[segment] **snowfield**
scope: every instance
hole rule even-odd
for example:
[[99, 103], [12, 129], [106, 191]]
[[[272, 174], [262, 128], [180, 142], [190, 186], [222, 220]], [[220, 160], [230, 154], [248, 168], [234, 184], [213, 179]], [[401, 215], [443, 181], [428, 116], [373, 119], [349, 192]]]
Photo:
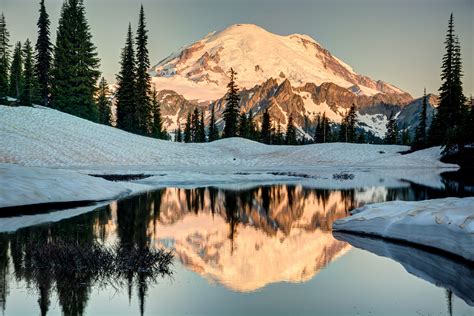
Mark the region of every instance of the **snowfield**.
[[[132, 134], [110, 127], [93, 123], [52, 109], [41, 107], [8, 107], [0, 106], [0, 207], [65, 201], [108, 200], [159, 187], [169, 186], [190, 187], [216, 185], [232, 187], [277, 183], [302, 183], [307, 186], [340, 188], [379, 185], [382, 178], [386, 187], [406, 185], [401, 179], [417, 182], [427, 182], [434, 186], [440, 185], [439, 172], [458, 167], [439, 162], [440, 148], [433, 148], [407, 155], [398, 154], [409, 147], [399, 146], [330, 143], [301, 146], [270, 146], [244, 139], [232, 138], [205, 144], [185, 144], [159, 140]], [[131, 174], [143, 173], [152, 177], [132, 182], [110, 182], [87, 174]], [[356, 176], [351, 181], [333, 181], [332, 174], [348, 171]]]
[[331, 143], [302, 146], [270, 146], [244, 139], [234, 138], [221, 140], [206, 144], [188, 144], [165, 141], [136, 135], [114, 128], [98, 124], [47, 108], [17, 107], [0, 106], [0, 163], [12, 163], [28, 166], [35, 166], [61, 168], [98, 167], [119, 167], [124, 168], [137, 167], [207, 167], [232, 168], [238, 170], [248, 168], [272, 168], [284, 166], [300, 167], [343, 166], [356, 166], [365, 167], [378, 166], [406, 168], [436, 168], [455, 167], [439, 162], [440, 148], [433, 148], [403, 156], [398, 152], [408, 150], [407, 146]]
[[336, 221], [333, 225], [334, 231], [344, 231], [372, 235], [409, 242], [438, 249], [461, 256], [470, 261], [474, 261], [474, 197], [467, 198], [450, 198], [420, 201], [416, 202], [394, 201], [367, 205], [353, 211], [353, 215]]
[[54, 169], [20, 166], [12, 164], [0, 164], [0, 207], [9, 207], [19, 205], [27, 205], [58, 202], [91, 201], [99, 201], [116, 199], [133, 193], [142, 191], [149, 188], [142, 185], [107, 181], [103, 179], [81, 174], [75, 171], [69, 170]]

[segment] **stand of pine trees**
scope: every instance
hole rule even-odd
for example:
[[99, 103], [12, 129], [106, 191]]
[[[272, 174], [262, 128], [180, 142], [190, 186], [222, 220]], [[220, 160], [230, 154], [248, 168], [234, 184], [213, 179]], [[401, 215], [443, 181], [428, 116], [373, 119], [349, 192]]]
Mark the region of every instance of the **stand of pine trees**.
[[22, 85], [20, 95], [20, 104], [26, 106], [32, 106], [35, 101], [36, 104], [39, 100], [38, 95], [38, 91], [37, 80], [34, 66], [33, 53], [31, 42], [27, 39], [22, 50], [24, 63], [23, 64]]
[[52, 69], [51, 92], [51, 98], [52, 106], [61, 111], [96, 122], [98, 121], [98, 112], [94, 99], [96, 91], [96, 85], [100, 73], [98, 70], [99, 64], [99, 60], [97, 56], [96, 48], [92, 42], [92, 37], [85, 14], [85, 9], [82, 0], [65, 0], [62, 7], [61, 11], [54, 52], [54, 60]]
[[353, 104], [342, 120], [339, 132], [339, 141], [342, 142], [347, 142], [352, 143], [356, 142], [356, 129], [357, 117], [355, 105]]
[[122, 50], [120, 64], [121, 68], [117, 78], [117, 91], [116, 96], [117, 118], [116, 126], [121, 129], [134, 133], [150, 136], [161, 139], [168, 139], [168, 135], [162, 125], [161, 110], [156, 90], [151, 90], [151, 78], [148, 72], [150, 65], [148, 47], [148, 31], [146, 27], [146, 23], [143, 5], [140, 8], [138, 26], [136, 37], [133, 39], [131, 24], [129, 23], [126, 39], [125, 46]]

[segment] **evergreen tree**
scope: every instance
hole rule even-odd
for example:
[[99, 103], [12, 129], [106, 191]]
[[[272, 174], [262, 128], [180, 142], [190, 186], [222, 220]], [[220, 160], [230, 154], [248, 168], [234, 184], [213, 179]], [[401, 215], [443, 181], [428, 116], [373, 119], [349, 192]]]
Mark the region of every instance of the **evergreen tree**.
[[357, 143], [366, 143], [366, 141], [365, 134], [363, 130], [361, 130], [358, 134], [357, 139]]
[[415, 134], [415, 138], [413, 143], [413, 147], [416, 149], [421, 149], [426, 147], [427, 145], [427, 139], [426, 130], [427, 126], [426, 122], [427, 110], [427, 102], [426, 89], [424, 89], [424, 93], [422, 103], [422, 108], [419, 117], [419, 123], [416, 129]]
[[[316, 129], [315, 130], [314, 141], [317, 143], [324, 143], [329, 141], [331, 136], [330, 135], [330, 128], [329, 121], [324, 112], [322, 117], [320, 116], [317, 117]], [[344, 135], [345, 137], [345, 132]]]
[[286, 135], [285, 140], [286, 144], [291, 145], [296, 145], [297, 143], [296, 128], [294, 124], [292, 115], [290, 115], [287, 126]]
[[463, 145], [458, 143], [462, 137], [461, 124], [465, 99], [462, 89], [462, 66], [461, 53], [459, 41], [454, 33], [454, 21], [453, 14], [451, 14], [448, 25], [448, 30], [444, 44], [446, 51], [442, 60], [442, 75], [441, 73], [442, 84], [439, 90], [440, 94], [439, 101], [439, 105], [435, 116], [430, 127], [429, 140], [430, 145], [439, 145], [444, 144], [447, 151], [449, 151]]
[[181, 143], [183, 140], [181, 128], [179, 121], [178, 122], [178, 128], [176, 129], [175, 136], [175, 142], [177, 142]]
[[151, 99], [152, 104], [151, 108], [152, 112], [151, 136], [156, 138], [163, 139], [167, 139], [167, 134], [165, 130], [163, 128], [163, 124], [161, 115], [161, 111], [160, 104], [158, 101], [158, 95], [156, 89], [157, 88], [153, 88], [152, 97], [152, 101]]
[[191, 115], [188, 111], [186, 122], [185, 124], [184, 137], [184, 142], [187, 143], [191, 142], [192, 140], [191, 122]]
[[249, 130], [248, 125], [247, 116], [245, 112], [241, 112], [239, 119], [239, 130], [238, 135], [243, 138], [250, 138], [249, 135]]
[[249, 138], [253, 140], [258, 140], [256, 125], [254, 121], [253, 111], [250, 109], [248, 114], [247, 121], [248, 126]]
[[136, 82], [136, 72], [135, 59], [134, 46], [131, 27], [129, 23], [125, 47], [122, 49], [120, 65], [121, 63], [121, 69], [118, 75], [116, 76], [118, 85], [116, 94], [117, 122], [116, 126], [121, 129], [131, 132], [137, 132], [136, 127], [137, 125], [135, 112], [136, 96], [135, 90]]
[[208, 137], [209, 143], [218, 139], [218, 130], [216, 124], [215, 114], [214, 105], [212, 105], [211, 110], [211, 114], [208, 132]]
[[137, 132], [141, 134], [146, 134], [148, 133], [151, 120], [150, 112], [151, 104], [150, 96], [151, 92], [151, 79], [148, 70], [150, 68], [149, 53], [147, 48], [148, 40], [144, 10], [142, 5], [140, 9], [139, 19], [136, 40], [137, 49], [136, 52], [136, 114]]
[[262, 124], [260, 134], [260, 140], [261, 142], [266, 144], [270, 144], [271, 140], [271, 120], [270, 115], [267, 108], [265, 110], [262, 117]]
[[225, 124], [223, 134], [224, 138], [230, 137], [234, 137], [238, 134], [238, 130], [239, 103], [240, 99], [238, 93], [239, 90], [235, 82], [236, 78], [236, 72], [231, 67], [230, 72], [230, 80], [227, 86], [228, 87], [228, 91], [226, 99], [226, 107], [223, 113], [224, 120]]
[[96, 83], [100, 74], [98, 70], [99, 64], [99, 60], [97, 56], [96, 48], [92, 42], [92, 36], [85, 15], [85, 9], [82, 0], [65, 0], [62, 7], [56, 39], [56, 43], [54, 51], [54, 60], [52, 74], [51, 100], [53, 107], [61, 111], [68, 113], [93, 121], [98, 121], [98, 113], [94, 98], [96, 91]]
[[10, 52], [9, 37], [9, 33], [6, 26], [6, 22], [3, 12], [0, 16], [0, 100], [5, 99], [9, 91], [9, 84], [8, 75], [10, 63]]
[[197, 142], [197, 141], [199, 137], [199, 126], [200, 122], [199, 121], [200, 117], [199, 116], [199, 112], [198, 108], [195, 108], [192, 114], [191, 119], [191, 142]]
[[317, 143], [322, 143], [322, 129], [323, 125], [322, 124], [322, 120], [320, 116], [318, 114], [316, 121], [316, 126], [314, 136], [314, 142]]
[[411, 142], [409, 131], [406, 127], [401, 133], [401, 139], [400, 141], [401, 145], [409, 145]]
[[36, 66], [35, 64], [39, 93], [41, 100], [41, 104], [45, 106], [49, 105], [49, 98], [51, 82], [50, 74], [50, 70], [52, 62], [52, 57], [53, 49], [52, 44], [50, 41], [50, 29], [49, 31], [50, 23], [49, 17], [44, 4], [44, 0], [40, 0], [40, 15], [37, 23], [38, 29], [38, 35], [35, 47], [36, 51]]
[[356, 130], [357, 116], [356, 111], [354, 103], [351, 107], [347, 116], [347, 121], [346, 119], [347, 124], [347, 128], [346, 132], [347, 138], [347, 142], [351, 142], [351, 143], [355, 142], [356, 138]]
[[326, 116], [324, 111], [323, 116], [321, 121], [322, 123], [322, 142], [325, 143], [330, 141], [331, 137], [331, 128], [329, 123], [329, 119]]
[[357, 116], [356, 112], [355, 105], [353, 104], [343, 119], [341, 123], [341, 125], [339, 133], [339, 141], [344, 142], [348, 142], [352, 143], [356, 141], [356, 130]]
[[280, 145], [284, 144], [284, 136], [281, 125], [280, 121], [279, 120], [277, 126], [275, 130], [275, 135], [274, 135], [272, 143], [276, 145]]
[[109, 99], [109, 95], [110, 93], [107, 82], [103, 76], [99, 83], [97, 101], [97, 106], [99, 114], [99, 118], [98, 123], [111, 126], [111, 103]]
[[32, 106], [33, 102], [38, 102], [37, 85], [37, 80], [34, 69], [33, 50], [30, 42], [28, 38], [24, 44], [23, 51], [24, 68], [23, 73], [23, 82], [22, 89], [20, 95], [20, 104], [26, 106]]
[[200, 138], [199, 138], [201, 142], [206, 142], [205, 122], [204, 115], [204, 109], [201, 113], [199, 127], [200, 130], [199, 131]]
[[398, 139], [398, 129], [396, 120], [393, 112], [392, 112], [386, 125], [387, 130], [385, 135], [384, 142], [387, 144], [396, 144]]
[[18, 99], [20, 98], [20, 94], [22, 90], [23, 82], [23, 68], [22, 47], [21, 42], [17, 42], [14, 49], [12, 63], [10, 68], [9, 91], [9, 95]]

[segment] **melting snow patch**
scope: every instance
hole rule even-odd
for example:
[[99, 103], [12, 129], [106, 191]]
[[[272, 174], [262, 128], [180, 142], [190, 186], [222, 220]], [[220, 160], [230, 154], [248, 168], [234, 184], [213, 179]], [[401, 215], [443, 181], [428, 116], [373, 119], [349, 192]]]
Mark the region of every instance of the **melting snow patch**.
[[467, 198], [449, 198], [412, 202], [396, 201], [367, 205], [352, 212], [352, 216], [336, 221], [333, 225], [334, 231], [343, 231], [373, 235], [404, 241], [438, 249], [455, 254], [474, 262], [474, 197]]

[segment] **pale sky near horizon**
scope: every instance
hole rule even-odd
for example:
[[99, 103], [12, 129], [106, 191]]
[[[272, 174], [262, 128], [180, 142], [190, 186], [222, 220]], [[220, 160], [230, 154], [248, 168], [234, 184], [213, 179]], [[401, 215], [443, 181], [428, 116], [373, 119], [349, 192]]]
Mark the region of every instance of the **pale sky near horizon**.
[[[410, 93], [415, 97], [422, 96], [424, 86], [429, 93], [436, 93], [441, 83], [440, 74], [441, 59], [444, 52], [444, 40], [450, 13], [454, 12], [456, 33], [460, 37], [464, 67], [464, 91], [467, 97], [474, 92], [473, 83], [474, 57], [474, 0], [252, 0], [84, 0], [88, 20], [101, 61], [101, 70], [108, 81], [112, 83], [119, 68], [119, 57], [129, 20], [136, 29], [140, 4], [144, 5], [149, 35], [150, 60], [153, 65], [181, 47], [193, 43], [213, 31], [217, 31], [237, 23], [254, 23], [271, 32], [282, 35], [297, 33], [309, 35], [338, 57], [351, 66], [357, 73], [391, 83]], [[28, 38], [36, 43], [36, 24], [38, 17], [39, 0], [0, 0], [0, 9], [5, 15], [11, 43]], [[51, 33], [54, 44], [59, 13], [63, 0], [44, 0], [51, 20]]]

